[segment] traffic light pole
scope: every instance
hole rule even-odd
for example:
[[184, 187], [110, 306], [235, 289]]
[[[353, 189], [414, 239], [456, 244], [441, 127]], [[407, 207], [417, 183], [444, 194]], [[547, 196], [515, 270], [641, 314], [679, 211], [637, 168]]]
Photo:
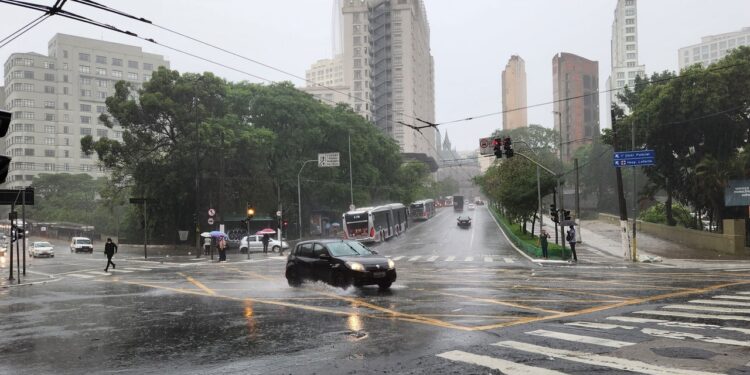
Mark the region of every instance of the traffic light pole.
[[302, 166], [299, 171], [298, 176], [298, 239], [301, 240], [302, 236], [302, 208], [301, 199], [300, 178], [301, 174], [305, 166], [308, 162], [314, 162], [319, 161], [316, 159], [310, 159], [312, 160], [307, 160], [303, 162]]

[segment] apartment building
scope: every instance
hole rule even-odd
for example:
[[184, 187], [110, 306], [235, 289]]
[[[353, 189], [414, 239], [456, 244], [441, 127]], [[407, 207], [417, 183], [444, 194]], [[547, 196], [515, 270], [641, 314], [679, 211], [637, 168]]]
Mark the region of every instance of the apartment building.
[[[627, 114], [629, 109], [618, 99], [617, 95], [624, 92], [624, 86], [634, 89], [636, 76], [645, 76], [645, 65], [639, 65], [637, 14], [637, 0], [618, 0], [614, 14], [614, 19], [612, 25], [611, 52], [611, 72], [605, 86], [608, 91], [608, 109], [614, 103], [623, 108]], [[610, 123], [611, 119], [607, 116], [606, 123]]]
[[504, 130], [510, 130], [528, 126], [527, 109], [527, 94], [525, 64], [524, 60], [520, 56], [512, 55], [502, 72], [502, 77], [501, 81], [502, 89], [502, 125]]
[[599, 124], [598, 63], [570, 53], [559, 53], [553, 57], [553, 93], [555, 120], [555, 130], [559, 131], [562, 139], [562, 151], [564, 160], [568, 161], [572, 159], [577, 149], [593, 142], [593, 138], [599, 134]]
[[700, 43], [678, 49], [678, 60], [680, 70], [695, 64], [700, 64], [705, 67], [719, 60], [727, 55], [731, 50], [741, 46], [750, 46], [750, 27], [745, 27], [740, 30], [732, 32], [702, 37]]
[[36, 175], [43, 173], [86, 173], [96, 178], [106, 175], [106, 171], [98, 167], [95, 155], [85, 155], [81, 152], [80, 139], [87, 135], [100, 138], [122, 139], [122, 130], [118, 128], [110, 129], [98, 122], [98, 116], [106, 111], [105, 99], [114, 92], [115, 83], [120, 80], [129, 81], [139, 88], [159, 66], [169, 67], [169, 63], [160, 55], [146, 53], [139, 47], [57, 33], [49, 42], [47, 55], [32, 52], [11, 54], [5, 64], [4, 76], [5, 84], [5, 108], [13, 114], [11, 126], [0, 147], [4, 155], [13, 157], [5, 187], [13, 188], [28, 186]]

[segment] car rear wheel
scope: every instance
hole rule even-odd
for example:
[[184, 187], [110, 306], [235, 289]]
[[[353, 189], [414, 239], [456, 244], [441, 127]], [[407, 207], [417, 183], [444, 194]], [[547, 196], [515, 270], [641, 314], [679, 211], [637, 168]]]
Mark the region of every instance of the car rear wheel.
[[280, 248], [280, 246], [273, 246], [272, 248], [272, 252], [279, 252]]
[[242, 247], [241, 249], [240, 247], [240, 253], [245, 254], [243, 253], [247, 253], [248, 249], [246, 247]]
[[378, 283], [379, 289], [384, 290], [386, 290], [390, 288], [392, 284], [392, 282], [388, 281], [386, 282], [382, 282]]

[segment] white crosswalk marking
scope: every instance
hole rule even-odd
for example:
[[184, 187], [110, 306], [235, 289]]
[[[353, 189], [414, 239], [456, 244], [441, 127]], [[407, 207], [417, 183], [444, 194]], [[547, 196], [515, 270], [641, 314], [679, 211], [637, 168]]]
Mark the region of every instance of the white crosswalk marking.
[[605, 319], [627, 322], [638, 323], [655, 323], [662, 326], [676, 327], [687, 328], [699, 329], [710, 328], [720, 328], [721, 326], [709, 324], [696, 323], [675, 321], [671, 321], [659, 319], [651, 319], [631, 317], [616, 316], [612, 316]]
[[690, 339], [711, 343], [730, 345], [737, 346], [750, 347], [750, 342], [728, 339], [717, 337], [708, 337], [698, 334], [682, 332], [667, 331], [663, 330], [649, 328], [645, 328], [640, 331], [651, 336], [682, 340], [687, 338]]
[[446, 262], [450, 262], [454, 261], [456, 257], [454, 256], [450, 256], [445, 259]]
[[719, 375], [716, 373], [673, 368], [655, 365], [639, 361], [584, 352], [550, 348], [516, 341], [503, 341], [493, 344], [495, 346], [532, 353], [597, 366], [606, 367], [614, 369], [657, 375]]
[[724, 306], [731, 306], [750, 307], [750, 302], [727, 301], [717, 300], [692, 300], [688, 302], [690, 303], [699, 304], [704, 304]]
[[571, 322], [569, 323], [565, 323], [565, 325], [585, 328], [589, 328], [609, 330], [618, 328], [631, 330], [637, 328], [637, 327], [621, 325], [601, 323], [589, 322]]
[[578, 342], [590, 344], [615, 348], [620, 348], [636, 344], [635, 343], [594, 337], [544, 330], [536, 330], [534, 331], [526, 332], [526, 334], [574, 342]]
[[685, 312], [669, 311], [647, 310], [633, 312], [637, 314], [652, 315], [674, 317], [694, 318], [699, 319], [731, 320], [746, 321], [750, 321], [750, 317], [746, 316], [730, 315], [708, 314], [689, 313]]
[[417, 255], [419, 256], [414, 256], [408, 259], [408, 261], [412, 262], [417, 260], [421, 258], [421, 256]]
[[121, 270], [114, 269], [113, 268], [113, 272], [120, 273], [131, 273], [135, 271], [133, 271], [126, 270], [120, 269]]
[[404, 256], [398, 256], [392, 259], [395, 261], [398, 261], [406, 257]]
[[514, 260], [511, 258], [503, 258], [504, 262], [507, 263], [514, 263]]
[[108, 276], [112, 275], [111, 274], [111, 273], [100, 271], [88, 271], [88, 273], [99, 275]]
[[720, 299], [725, 299], [744, 300], [750, 300], [750, 296], [746, 296], [728, 295], [718, 295], [720, 296], [715, 296], [711, 298]]
[[459, 351], [450, 351], [436, 355], [439, 357], [454, 361], [467, 363], [481, 366], [501, 371], [503, 374], [512, 375], [524, 375], [528, 374], [545, 375], [564, 375], [565, 373], [547, 369], [520, 364], [497, 358]]
[[750, 313], [750, 309], [731, 308], [708, 306], [701, 306], [678, 304], [670, 305], [662, 307], [665, 309], [677, 309], [686, 310], [703, 311], [710, 312], [733, 313], [743, 313], [745, 314]]
[[467, 257], [463, 260], [466, 262], [471, 262], [475, 259], [472, 257]]
[[737, 292], [737, 294], [746, 295], [750, 295], [750, 292]]
[[130, 267], [126, 268], [123, 268], [123, 270], [138, 271], [151, 271], [151, 269], [149, 268], [139, 268]]
[[438, 257], [439, 256], [432, 256], [428, 258], [427, 261], [430, 262], [434, 262]]
[[91, 278], [95, 277], [91, 275], [79, 274], [67, 274], [67, 276], [70, 276], [80, 278], [84, 278], [89, 279], [87, 278]]
[[493, 258], [491, 257], [484, 257], [484, 262], [493, 262]]

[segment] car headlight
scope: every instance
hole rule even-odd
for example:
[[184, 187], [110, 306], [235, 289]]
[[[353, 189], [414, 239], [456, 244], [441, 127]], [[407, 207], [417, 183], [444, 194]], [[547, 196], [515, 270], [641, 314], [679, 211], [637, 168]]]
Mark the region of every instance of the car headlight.
[[395, 267], [395, 263], [392, 259], [388, 259], [388, 269], [391, 270], [389, 269], [394, 269]]
[[346, 263], [349, 268], [354, 271], [361, 271], [359, 272], [365, 271], [365, 270], [364, 266], [360, 263], [356, 262], [348, 262]]

